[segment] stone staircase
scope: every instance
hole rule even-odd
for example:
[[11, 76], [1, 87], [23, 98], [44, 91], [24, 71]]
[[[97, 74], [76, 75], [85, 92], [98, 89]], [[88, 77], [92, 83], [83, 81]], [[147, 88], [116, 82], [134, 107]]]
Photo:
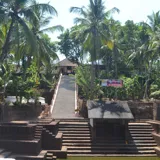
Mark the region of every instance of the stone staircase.
[[44, 160], [56, 160], [57, 157], [53, 155], [55, 154], [53, 153], [49, 152], [51, 153], [47, 152], [46, 159]]
[[68, 156], [156, 156], [155, 149], [153, 148], [157, 146], [151, 134], [153, 130], [150, 124], [146, 123], [129, 123], [128, 129], [129, 131], [129, 136], [128, 141], [123, 140], [125, 139], [117, 138], [111, 138], [113, 139], [107, 138], [97, 138], [97, 139], [93, 141], [92, 138], [90, 127], [88, 120], [82, 119], [64, 119], [60, 121], [59, 126], [59, 132], [63, 132], [63, 136], [62, 145], [67, 147], [67, 150]]
[[37, 125], [35, 129], [35, 133], [34, 138], [37, 140], [41, 139], [43, 128], [43, 126], [41, 125]]
[[32, 121], [29, 122], [32, 124], [42, 124], [40, 125], [44, 124], [48, 124], [52, 122], [53, 120], [53, 118], [49, 117], [44, 117], [46, 118], [39, 119]]

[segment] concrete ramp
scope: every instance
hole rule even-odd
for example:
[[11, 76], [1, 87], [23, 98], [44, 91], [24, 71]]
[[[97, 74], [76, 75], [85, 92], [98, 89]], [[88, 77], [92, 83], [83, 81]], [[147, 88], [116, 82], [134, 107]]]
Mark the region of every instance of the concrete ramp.
[[61, 79], [61, 80], [58, 91], [57, 95], [53, 109], [52, 117], [56, 119], [67, 118], [75, 118], [75, 92], [76, 88], [75, 87], [75, 77], [73, 76], [63, 75]]

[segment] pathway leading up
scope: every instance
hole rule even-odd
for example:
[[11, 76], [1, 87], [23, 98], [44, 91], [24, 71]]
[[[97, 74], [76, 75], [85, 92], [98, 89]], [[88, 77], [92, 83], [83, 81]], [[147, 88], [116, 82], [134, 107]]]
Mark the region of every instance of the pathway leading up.
[[55, 103], [53, 110], [52, 117], [56, 119], [67, 118], [75, 118], [75, 78], [76, 77], [72, 76], [63, 75], [59, 86], [58, 93], [56, 98]]

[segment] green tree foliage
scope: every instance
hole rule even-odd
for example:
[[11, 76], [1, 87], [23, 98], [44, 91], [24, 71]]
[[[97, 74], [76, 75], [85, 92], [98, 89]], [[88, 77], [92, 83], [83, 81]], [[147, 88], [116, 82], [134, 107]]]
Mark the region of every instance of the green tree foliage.
[[[95, 67], [95, 63], [98, 58], [99, 60], [99, 55], [100, 49], [102, 45], [102, 39], [104, 40], [105, 38], [105, 42], [109, 44], [107, 36], [108, 36], [108, 18], [112, 15], [110, 14], [116, 11], [118, 12], [120, 11], [116, 8], [114, 8], [108, 11], [105, 10], [105, 8], [104, 4], [102, 0], [90, 0], [89, 3], [88, 7], [83, 7], [79, 8], [77, 7], [73, 7], [70, 9], [70, 13], [71, 12], [79, 14], [79, 17], [74, 18], [74, 22], [77, 26], [73, 31], [77, 38], [85, 40], [83, 42], [83, 46], [86, 51], [90, 53], [91, 61], [92, 65], [91, 69], [92, 81], [93, 82], [95, 78], [95, 76], [97, 77], [98, 75], [96, 69], [97, 71], [97, 67]], [[92, 89], [93, 88], [92, 83], [91, 82]]]
[[[89, 0], [89, 6], [80, 8], [75, 7], [71, 8], [71, 12], [77, 12], [80, 16], [75, 19], [76, 29], [71, 31], [74, 33], [75, 37], [81, 39], [83, 43], [81, 44], [85, 52], [89, 52], [90, 54], [92, 66], [90, 70], [92, 79], [90, 84], [93, 90], [93, 83], [91, 83], [95, 81], [95, 76], [100, 79], [123, 79], [124, 83], [123, 88], [116, 89], [111, 87], [103, 89], [105, 98], [106, 97], [112, 98], [115, 97], [115, 90], [119, 99], [147, 99], [152, 97], [159, 98], [159, 93], [160, 87], [159, 83], [160, 75], [159, 69], [160, 49], [160, 13], [159, 11], [148, 16], [148, 23], [143, 22], [135, 23], [129, 20], [123, 25], [120, 22], [116, 21], [110, 16], [113, 11], [119, 11], [115, 8], [110, 11], [106, 11], [102, 1], [94, 0]], [[104, 69], [97, 70], [97, 68], [102, 68], [96, 63], [100, 61]]]
[[[20, 97], [20, 103], [23, 97], [29, 98], [38, 96], [40, 87], [42, 86], [41, 83], [46, 82], [46, 89], [49, 85], [52, 87], [51, 83], [54, 82], [52, 78], [48, 78], [45, 76], [53, 77], [55, 73], [53, 73], [56, 67], [51, 67], [54, 60], [58, 59], [56, 52], [56, 44], [51, 41], [47, 34], [49, 32], [53, 33], [55, 31], [62, 31], [63, 27], [59, 25], [48, 27], [48, 25], [54, 17], [58, 14], [55, 8], [48, 3], [39, 3], [35, 0], [0, 0], [0, 87], [1, 91], [3, 91], [5, 95], [16, 95], [17, 98]], [[45, 72], [48, 68], [52, 68], [52, 71], [49, 76]]]
[[58, 38], [59, 38], [60, 42], [58, 43], [60, 52], [66, 56], [66, 58], [67, 58], [73, 62], [77, 63], [82, 62], [83, 58], [83, 51], [82, 44], [80, 40], [81, 39], [75, 39], [77, 38], [73, 35], [71, 33], [69, 30], [66, 30], [65, 32], [61, 34]]
[[[103, 90], [102, 92], [101, 87], [97, 80], [96, 80], [93, 82], [92, 81], [91, 77], [90, 66], [84, 65], [86, 66], [79, 66], [76, 70], [76, 81], [79, 87], [79, 92], [81, 92], [81, 96], [82, 95], [87, 99], [92, 99], [97, 98], [102, 95], [103, 95]], [[91, 85], [94, 86], [92, 90], [92, 88], [90, 84], [92, 84], [90, 83], [94, 83]]]

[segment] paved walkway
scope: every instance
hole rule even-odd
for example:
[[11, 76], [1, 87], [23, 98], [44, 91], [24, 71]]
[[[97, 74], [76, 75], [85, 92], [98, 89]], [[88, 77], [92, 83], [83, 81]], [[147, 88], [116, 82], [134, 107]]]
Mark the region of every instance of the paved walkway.
[[53, 118], [75, 118], [75, 78], [76, 77], [72, 76], [63, 75], [60, 83], [58, 93], [56, 98], [55, 103], [52, 114]]

